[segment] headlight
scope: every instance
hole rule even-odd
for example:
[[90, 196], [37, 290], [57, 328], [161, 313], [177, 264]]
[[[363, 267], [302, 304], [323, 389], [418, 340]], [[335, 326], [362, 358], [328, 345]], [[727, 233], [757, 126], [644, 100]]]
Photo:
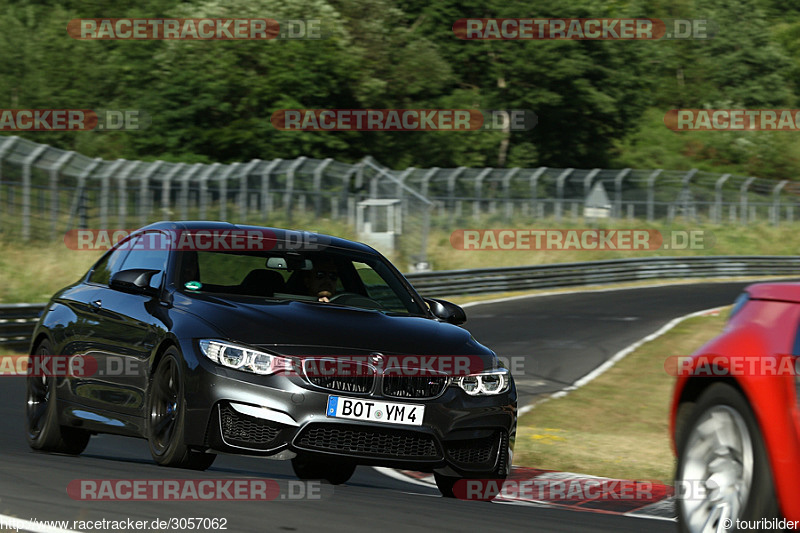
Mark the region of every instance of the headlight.
[[506, 369], [502, 368], [477, 374], [457, 377], [453, 379], [453, 383], [461, 388], [468, 394], [472, 396], [485, 395], [495, 395], [504, 393], [509, 390], [511, 378], [510, 372]]
[[290, 359], [222, 341], [204, 339], [199, 341], [200, 348], [204, 355], [216, 363], [226, 367], [247, 371], [262, 375], [270, 375], [282, 370], [291, 370], [294, 366]]

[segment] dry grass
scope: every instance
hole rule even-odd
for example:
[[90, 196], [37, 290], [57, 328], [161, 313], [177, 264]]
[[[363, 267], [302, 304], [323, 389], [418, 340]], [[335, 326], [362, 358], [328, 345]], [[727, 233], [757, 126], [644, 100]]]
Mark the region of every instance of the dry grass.
[[90, 251], [76, 251], [68, 249], [63, 242], [56, 242], [48, 245], [39, 243], [24, 246], [17, 244], [0, 243], [0, 303], [33, 302], [45, 302], [57, 291], [80, 278], [102, 254], [102, 252]]
[[518, 465], [626, 479], [648, 479], [671, 483], [674, 465], [668, 430], [668, 413], [674, 380], [663, 368], [668, 356], [690, 354], [721, 331], [728, 313], [724, 311], [718, 316], [705, 316], [688, 319], [662, 336], [642, 346], [592, 382], [564, 397], [543, 402], [520, 419], [516, 442], [514, 462]]

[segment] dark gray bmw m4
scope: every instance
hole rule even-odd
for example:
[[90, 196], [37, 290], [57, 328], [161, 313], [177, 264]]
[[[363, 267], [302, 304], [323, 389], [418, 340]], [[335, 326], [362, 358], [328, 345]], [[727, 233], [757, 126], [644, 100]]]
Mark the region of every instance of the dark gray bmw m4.
[[452, 303], [421, 297], [388, 259], [364, 244], [313, 233], [212, 222], [160, 222], [135, 231], [112, 247], [79, 281], [55, 294], [44, 311], [32, 338], [31, 354], [38, 359], [65, 358], [72, 362], [69, 373], [28, 377], [26, 429], [30, 446], [36, 450], [80, 454], [93, 434], [108, 433], [146, 438], [154, 460], [163, 465], [204, 470], [220, 452], [290, 460], [300, 479], [323, 479], [335, 484], [347, 482], [357, 465], [389, 466], [433, 473], [443, 495], [452, 497], [454, 484], [461, 479], [504, 479], [509, 472], [516, 428], [517, 397], [513, 378], [491, 350], [477, 342], [460, 324], [467, 320], [462, 309]]

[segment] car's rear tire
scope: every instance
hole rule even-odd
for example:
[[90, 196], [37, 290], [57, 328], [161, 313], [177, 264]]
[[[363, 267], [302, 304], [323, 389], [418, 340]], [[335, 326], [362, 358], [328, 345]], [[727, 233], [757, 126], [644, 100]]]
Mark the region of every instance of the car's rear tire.
[[183, 377], [180, 352], [174, 347], [170, 347], [164, 354], [151, 378], [147, 393], [146, 430], [150, 452], [153, 458], [159, 465], [204, 471], [213, 464], [216, 455], [190, 449], [185, 443], [185, 405]]
[[339, 485], [347, 482], [353, 475], [356, 467], [356, 463], [336, 458], [329, 458], [308, 454], [301, 453], [291, 460], [293, 470], [296, 476], [302, 480], [324, 480], [333, 485]]
[[690, 533], [722, 530], [719, 524], [727, 518], [735, 524], [737, 520], [755, 520], [763, 518], [779, 518], [780, 514], [765, 446], [755, 417], [745, 397], [731, 385], [716, 382], [702, 394], [688, 418], [678, 446], [678, 461], [675, 478], [679, 530]]
[[[85, 430], [60, 425], [58, 419], [58, 410], [56, 388], [56, 376], [28, 376], [26, 382], [26, 434], [29, 446], [34, 450], [77, 455], [83, 452], [88, 444], [91, 434]], [[52, 355], [52, 348], [48, 340], [44, 340], [36, 346], [33, 352], [35, 356], [43, 356]]]

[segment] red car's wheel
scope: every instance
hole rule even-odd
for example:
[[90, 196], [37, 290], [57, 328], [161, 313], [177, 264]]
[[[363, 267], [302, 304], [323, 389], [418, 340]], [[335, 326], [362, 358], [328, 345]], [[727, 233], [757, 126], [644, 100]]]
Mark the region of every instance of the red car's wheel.
[[738, 520], [752, 520], [779, 516], [771, 473], [764, 444], [756, 420], [746, 400], [739, 391], [727, 384], [715, 383], [702, 394], [688, 420], [678, 450], [678, 462], [675, 480], [679, 527], [684, 532], [712, 532], [729, 530]]

